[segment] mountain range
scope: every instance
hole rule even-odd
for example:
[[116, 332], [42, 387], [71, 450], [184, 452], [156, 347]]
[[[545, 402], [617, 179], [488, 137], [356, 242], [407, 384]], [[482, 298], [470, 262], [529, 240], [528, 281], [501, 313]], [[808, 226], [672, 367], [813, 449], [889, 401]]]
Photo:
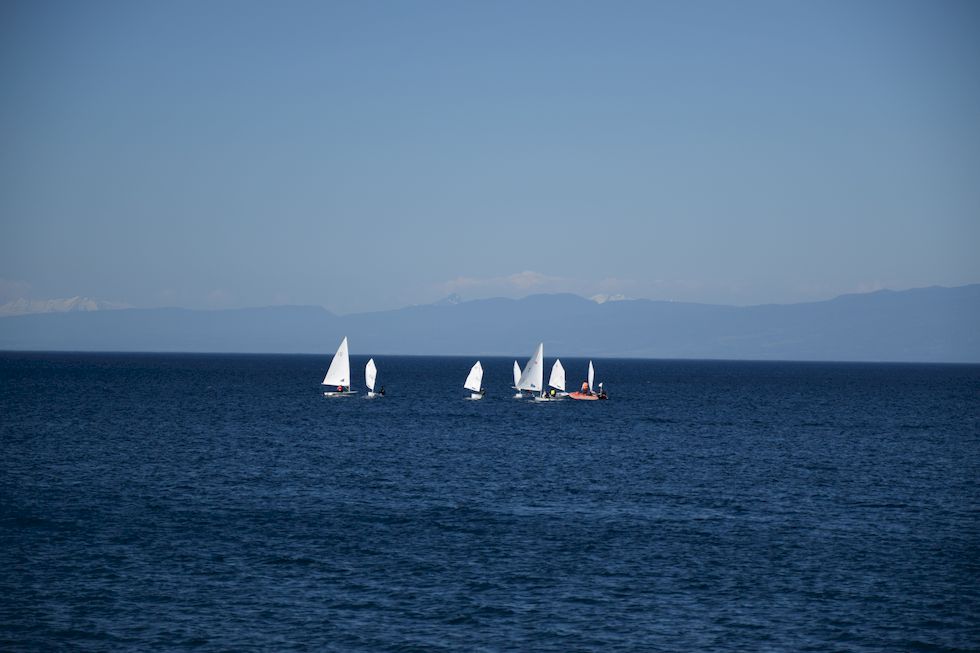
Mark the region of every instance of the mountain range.
[[58, 312], [71, 312], [124, 309], [132, 307], [125, 304], [94, 299], [86, 297], [76, 296], [71, 298], [61, 299], [33, 300], [22, 298], [10, 301], [0, 305], [0, 317], [8, 316]]
[[927, 362], [980, 362], [980, 284], [952, 288], [935, 287], [845, 295], [824, 302], [740, 307], [637, 299], [599, 302], [568, 294], [534, 295], [519, 299], [451, 300], [394, 310], [339, 316], [321, 307], [292, 306], [204, 311], [174, 308], [77, 311], [0, 317], [0, 350], [34, 350], [284, 353], [332, 353], [343, 336], [349, 336], [353, 354], [478, 355], [527, 356], [538, 342], [545, 341], [548, 353], [560, 356]]

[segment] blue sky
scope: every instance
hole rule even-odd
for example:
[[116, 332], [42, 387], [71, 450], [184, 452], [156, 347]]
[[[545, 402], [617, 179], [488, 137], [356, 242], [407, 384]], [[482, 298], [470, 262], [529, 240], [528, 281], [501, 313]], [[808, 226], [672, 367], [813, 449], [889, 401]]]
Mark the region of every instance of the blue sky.
[[323, 305], [337, 312], [374, 310], [434, 301], [454, 291], [468, 298], [558, 291], [735, 304], [806, 301], [873, 289], [980, 282], [980, 6], [973, 2], [168, 2], [87, 2], [5, 2], [0, 8], [0, 299], [87, 296], [139, 306], [231, 307], [289, 303]]

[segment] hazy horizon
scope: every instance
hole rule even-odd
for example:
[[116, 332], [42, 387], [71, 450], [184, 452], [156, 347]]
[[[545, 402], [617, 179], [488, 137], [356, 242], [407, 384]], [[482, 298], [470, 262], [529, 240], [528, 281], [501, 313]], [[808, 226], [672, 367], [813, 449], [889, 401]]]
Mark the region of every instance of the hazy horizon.
[[[961, 286], [945, 286], [937, 285], [908, 288], [883, 288], [861, 289], [854, 292], [796, 302], [767, 302], [755, 304], [727, 304], [719, 302], [704, 302], [677, 300], [660, 300], [653, 298], [633, 297], [618, 295], [607, 296], [597, 295], [589, 297], [573, 292], [534, 292], [513, 296], [464, 297], [457, 292], [432, 302], [345, 313], [330, 310], [327, 306], [315, 304], [264, 304], [229, 307], [188, 307], [172, 305], [140, 306], [102, 301], [96, 298], [77, 296], [69, 298], [55, 298], [44, 300], [16, 299], [0, 305], [0, 317], [54, 312], [139, 309], [222, 310], [238, 310], [276, 308], [321, 308], [339, 317], [354, 316], [367, 313], [384, 312], [450, 303], [455, 304], [474, 301], [499, 300], [521, 301], [540, 296], [553, 296], [568, 295], [599, 304], [624, 301], [643, 301], [697, 304], [733, 308], [750, 308], [764, 306], [787, 306], [825, 302], [851, 295], [866, 295], [882, 292], [901, 293], [907, 291], [925, 290], [934, 288], [947, 289], [962, 288], [979, 284], [965, 284]], [[14, 309], [20, 305], [26, 305], [24, 311], [4, 310]]]
[[816, 301], [867, 290], [967, 285], [980, 281], [980, 124], [980, 5], [971, 2], [683, 3], [352, 3], [342, 2], [59, 2], [4, 2], [0, 17], [0, 302], [84, 297], [137, 307], [227, 308], [289, 304], [321, 306], [342, 315], [432, 303], [456, 292], [466, 300], [560, 292], [741, 306]]
[[511, 354], [546, 340], [546, 351], [563, 356], [801, 360], [834, 360], [914, 362], [980, 362], [980, 340], [975, 332], [980, 315], [980, 283], [956, 288], [931, 288], [852, 295], [828, 302], [742, 307], [676, 302], [635, 301], [598, 303], [570, 294], [535, 295], [519, 300], [503, 299], [410, 307], [395, 311], [337, 315], [314, 305], [223, 310], [150, 309], [123, 311], [105, 310], [34, 314], [0, 319], [0, 350], [74, 351], [327, 352], [345, 337], [351, 337], [351, 352], [379, 354]]

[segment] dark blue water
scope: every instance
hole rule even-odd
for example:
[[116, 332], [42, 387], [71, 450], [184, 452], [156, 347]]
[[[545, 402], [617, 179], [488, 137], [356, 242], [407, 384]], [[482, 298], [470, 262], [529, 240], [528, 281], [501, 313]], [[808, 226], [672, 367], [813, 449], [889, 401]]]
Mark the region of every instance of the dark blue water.
[[[540, 403], [512, 400], [510, 359], [485, 359], [487, 399], [466, 402], [461, 385], [473, 359], [377, 357], [385, 399], [325, 399], [318, 386], [330, 357], [251, 356], [1, 354], [0, 367], [0, 648], [105, 650], [576, 651], [736, 650], [753, 651], [955, 651], [980, 647], [980, 366], [943, 366], [643, 361], [596, 361], [611, 401]], [[586, 360], [563, 360], [572, 386], [585, 375]]]

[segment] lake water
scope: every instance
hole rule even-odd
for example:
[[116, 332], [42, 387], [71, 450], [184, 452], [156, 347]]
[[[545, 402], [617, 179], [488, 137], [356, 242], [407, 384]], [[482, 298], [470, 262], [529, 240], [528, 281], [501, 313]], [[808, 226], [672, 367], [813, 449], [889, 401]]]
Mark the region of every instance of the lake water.
[[[950, 651], [980, 649], [980, 366], [596, 360], [597, 376], [609, 390], [610, 401], [537, 403], [512, 399], [511, 359], [483, 359], [487, 398], [469, 402], [461, 385], [474, 358], [376, 357], [385, 399], [323, 398], [320, 384], [330, 356], [246, 356], [5, 353], [0, 358], [0, 647], [6, 650], [81, 650], [578, 651], [907, 651]], [[573, 389], [584, 379], [587, 360], [563, 359]], [[360, 372], [367, 358], [352, 357]]]

